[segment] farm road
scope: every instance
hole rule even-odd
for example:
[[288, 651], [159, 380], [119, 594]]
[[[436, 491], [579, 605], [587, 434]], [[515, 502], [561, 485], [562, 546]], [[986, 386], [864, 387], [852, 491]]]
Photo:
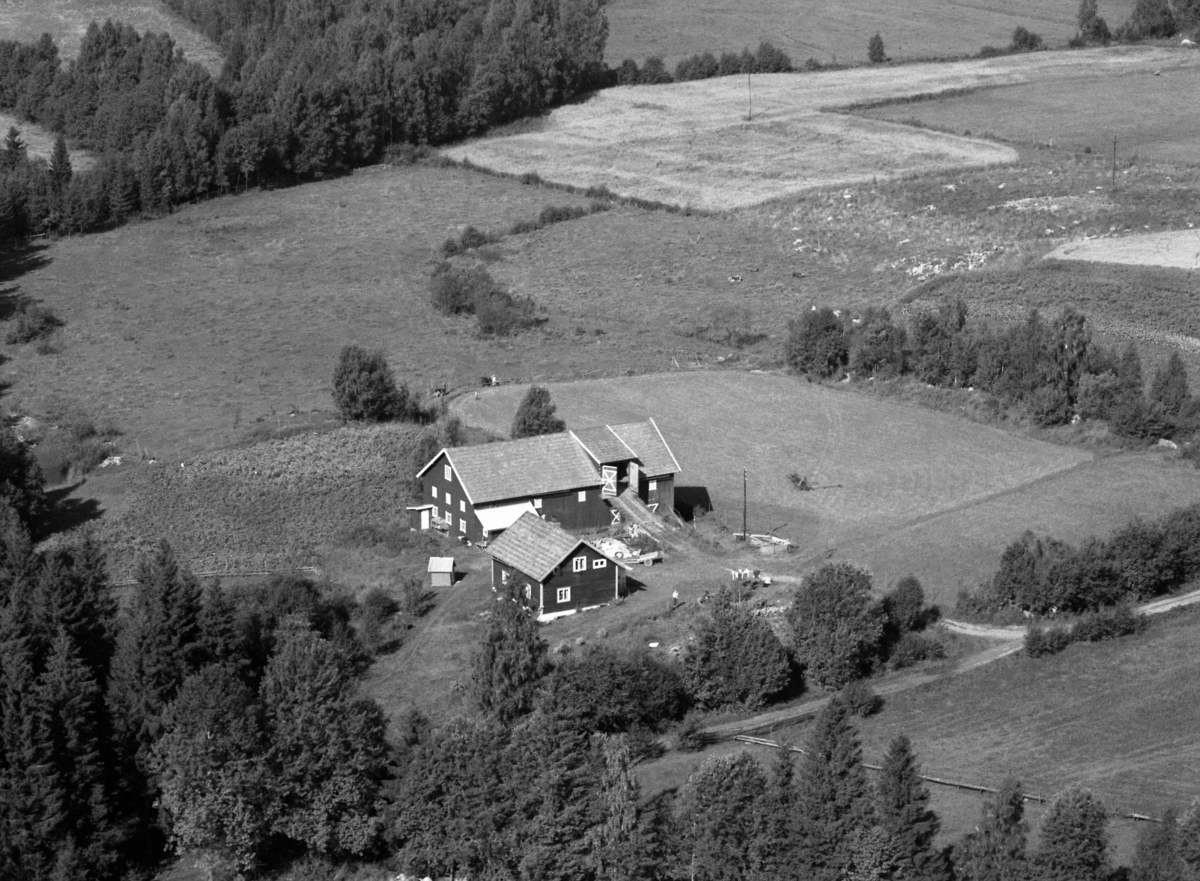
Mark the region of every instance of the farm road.
[[[959, 675], [1022, 651], [1025, 627], [988, 627], [948, 619], [938, 622], [947, 629], [966, 635], [1001, 640], [1000, 644], [966, 657], [949, 671], [938, 674], [913, 674], [882, 683], [875, 689], [877, 694], [885, 696], [913, 689], [947, 677]], [[830, 698], [826, 697], [783, 708], [749, 718], [711, 726], [702, 731], [705, 736], [716, 739], [728, 739], [740, 734], [760, 733], [816, 715], [827, 705]], [[1151, 602], [1139, 606], [1137, 612], [1148, 615], [1153, 615], [1200, 603], [1200, 588], [1181, 595]]]

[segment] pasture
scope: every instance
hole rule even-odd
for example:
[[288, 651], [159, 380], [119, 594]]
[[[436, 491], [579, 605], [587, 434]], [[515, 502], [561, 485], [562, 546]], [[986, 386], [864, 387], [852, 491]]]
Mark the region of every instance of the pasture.
[[0, 7], [0, 34], [4, 39], [34, 42], [47, 33], [57, 42], [62, 57], [69, 59], [77, 56], [82, 39], [93, 20], [101, 23], [108, 19], [132, 26], [140, 32], [169, 33], [188, 58], [201, 64], [216, 76], [220, 71], [222, 60], [219, 49], [207, 39], [153, 0], [6, 0]]
[[1200, 120], [1180, 109], [1187, 106], [1200, 85], [1200, 52], [1182, 47], [1172, 50], [1180, 63], [1165, 69], [1156, 67], [1136, 68], [1096, 78], [1081, 70], [1075, 75], [1069, 74], [954, 96], [947, 96], [871, 109], [861, 115], [877, 120], [913, 124], [957, 133], [963, 131], [1013, 144], [1045, 145], [1076, 152], [1089, 150], [1110, 158], [1115, 137], [1119, 167], [1137, 161], [1194, 163], [1196, 138], [1200, 136]]
[[[683, 467], [677, 486], [706, 486], [715, 506], [712, 516], [732, 531], [741, 529], [742, 467], [747, 469], [750, 531], [776, 531], [799, 545], [796, 557], [769, 561], [770, 571], [801, 570], [832, 557], [869, 567], [880, 590], [909, 572], [919, 576], [930, 600], [950, 610], [961, 587], [972, 587], [993, 571], [1004, 547], [1028, 528], [1072, 541], [1105, 534], [1138, 516], [1151, 517], [1192, 502], [1200, 488], [1200, 471], [1158, 453], [1095, 457], [1081, 448], [1053, 445], [941, 413], [778, 375], [685, 371], [669, 374], [548, 384], [553, 402], [569, 428], [654, 417]], [[515, 385], [457, 398], [452, 411], [468, 423], [505, 435], [524, 388]], [[787, 479], [795, 471], [822, 489], [799, 493]]]
[[[984, 45], [1006, 46], [1016, 26], [1024, 26], [1042, 36], [1050, 46], [1063, 45], [1076, 31], [1077, 3], [1067, 0], [972, 3], [947, 3], [930, 0], [908, 3], [901, 7], [879, 0], [850, 0], [836, 4], [807, 0], [798, 3], [764, 0], [698, 6], [685, 0], [611, 0], [607, 5], [610, 30], [605, 59], [613, 67], [627, 57], [641, 62], [651, 55], [661, 56], [671, 65], [692, 53], [734, 51], [768, 40], [788, 53], [797, 66], [810, 57], [824, 63], [861, 63], [867, 61], [867, 41], [877, 31], [882, 35], [889, 57], [901, 59], [959, 56], [976, 52]], [[1114, 27], [1127, 20], [1133, 5], [1129, 0], [1101, 0], [1098, 11]]]
[[1040, 53], [956, 62], [875, 67], [823, 73], [735, 76], [663, 86], [632, 86], [603, 90], [583, 102], [557, 108], [531, 130], [469, 141], [446, 150], [449, 156], [511, 174], [535, 172], [550, 181], [584, 188], [600, 184], [621, 195], [712, 211], [746, 207], [823, 186], [871, 183], [918, 173], [1013, 163], [1018, 159], [1014, 148], [962, 134], [962, 126], [947, 133], [829, 111], [850, 106], [895, 102], [916, 96], [1025, 84], [1041, 89], [1088, 77], [1102, 83], [1139, 72], [1165, 71], [1169, 77], [1196, 64], [1200, 56], [1180, 49], [1122, 47], [1064, 53]]

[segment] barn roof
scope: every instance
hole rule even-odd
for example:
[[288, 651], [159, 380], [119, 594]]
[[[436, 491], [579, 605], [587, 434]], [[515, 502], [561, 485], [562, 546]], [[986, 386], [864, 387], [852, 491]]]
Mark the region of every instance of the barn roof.
[[532, 513], [525, 513], [491, 544], [488, 550], [496, 560], [513, 567], [540, 582], [544, 581], [556, 567], [578, 547], [587, 543], [554, 524]]
[[610, 426], [604, 426], [575, 430], [570, 432], [590, 456], [599, 464], [605, 464], [626, 461], [637, 458], [636, 453], [614, 434]]
[[567, 432], [496, 443], [445, 449], [418, 473], [422, 476], [444, 453], [457, 474], [470, 501], [474, 505], [519, 498], [534, 497], [581, 488], [594, 487], [600, 484], [599, 475], [581, 446]]
[[682, 470], [653, 419], [642, 422], [626, 423], [607, 427], [628, 448], [633, 450], [647, 475], [653, 476], [678, 473]]

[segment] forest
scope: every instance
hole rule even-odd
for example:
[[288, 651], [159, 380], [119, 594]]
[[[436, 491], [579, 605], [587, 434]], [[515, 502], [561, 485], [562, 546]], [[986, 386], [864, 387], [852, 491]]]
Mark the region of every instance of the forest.
[[[601, 0], [475, 0], [447, 4], [432, 0], [291, 0], [174, 0], [166, 4], [217, 42], [225, 52], [225, 67], [216, 80], [202, 67], [183, 58], [167, 35], [147, 33], [110, 21], [90, 25], [77, 58], [66, 64], [48, 35], [33, 45], [0, 40], [0, 108], [60, 135], [60, 143], [50, 164], [28, 158], [17, 130], [10, 131], [0, 161], [0, 241], [34, 234], [87, 232], [119, 224], [132, 216], [153, 215], [200, 196], [276, 181], [312, 180], [381, 160], [389, 149], [398, 157], [412, 156], [412, 146], [442, 143], [545, 110], [612, 79], [602, 60], [608, 30]], [[86, 173], [71, 174], [67, 145], [95, 152], [98, 165]]]

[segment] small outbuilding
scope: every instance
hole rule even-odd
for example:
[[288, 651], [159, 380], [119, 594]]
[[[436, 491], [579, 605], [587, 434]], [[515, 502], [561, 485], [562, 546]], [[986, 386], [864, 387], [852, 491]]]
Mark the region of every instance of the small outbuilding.
[[526, 605], [536, 612], [540, 622], [611, 603], [623, 596], [625, 591], [624, 566], [595, 546], [531, 512], [526, 512], [491, 544], [493, 590], [510, 589], [515, 583]]
[[430, 557], [426, 572], [430, 573], [431, 587], [444, 587], [453, 586], [456, 574], [454, 557]]

